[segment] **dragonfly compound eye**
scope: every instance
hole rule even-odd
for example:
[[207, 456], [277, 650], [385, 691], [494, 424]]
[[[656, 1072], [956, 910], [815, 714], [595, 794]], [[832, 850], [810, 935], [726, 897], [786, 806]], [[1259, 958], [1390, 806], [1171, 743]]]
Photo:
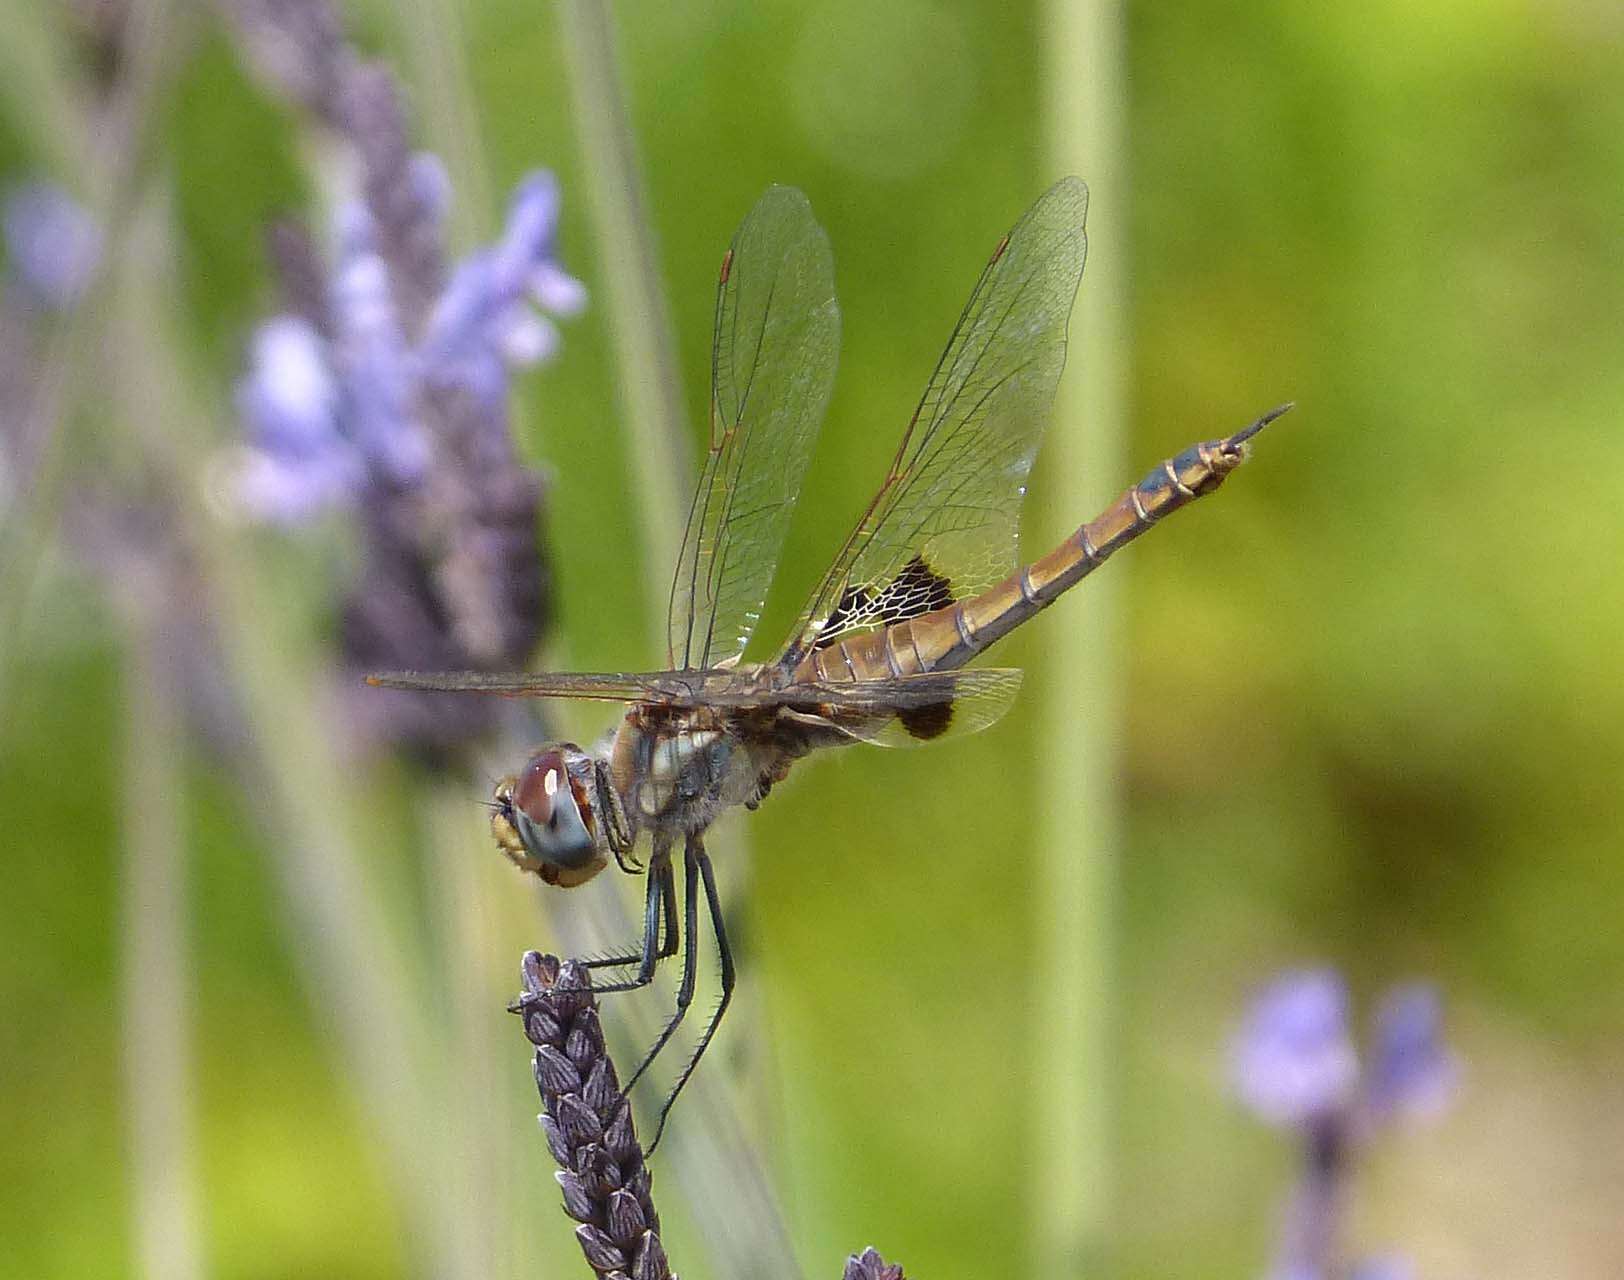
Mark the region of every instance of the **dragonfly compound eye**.
[[535, 752], [517, 777], [505, 779], [496, 788], [492, 826], [498, 845], [513, 862], [551, 884], [572, 888], [595, 876], [608, 862], [599, 845], [591, 787], [593, 773], [590, 758], [572, 743]]

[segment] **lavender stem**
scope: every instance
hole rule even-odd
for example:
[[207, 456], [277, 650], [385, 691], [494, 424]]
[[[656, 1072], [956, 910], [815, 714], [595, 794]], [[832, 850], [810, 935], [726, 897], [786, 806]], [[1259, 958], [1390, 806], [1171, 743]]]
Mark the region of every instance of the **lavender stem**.
[[[624, 416], [630, 438], [645, 563], [664, 567], [681, 543], [691, 476], [690, 450], [671, 319], [659, 282], [661, 278], [614, 43], [613, 17], [603, 0], [563, 0], [560, 18], [574, 109], [583, 154], [593, 159], [584, 169], [598, 239], [609, 323], [616, 351]], [[644, 574], [648, 587], [646, 615], [660, 653], [664, 651], [668, 583], [660, 571]]]
[[129, 1180], [137, 1274], [152, 1280], [196, 1280], [203, 1275], [191, 1078], [192, 985], [188, 954], [186, 863], [182, 816], [183, 696], [177, 685], [159, 603], [161, 596], [138, 583], [127, 594], [126, 736], [124, 766], [123, 962], [121, 966], [125, 1094], [129, 1131]]

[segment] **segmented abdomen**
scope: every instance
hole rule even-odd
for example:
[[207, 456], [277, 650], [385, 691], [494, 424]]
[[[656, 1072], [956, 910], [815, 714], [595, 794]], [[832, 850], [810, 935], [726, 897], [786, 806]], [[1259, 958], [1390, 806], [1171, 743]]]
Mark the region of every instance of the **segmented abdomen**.
[[1161, 518], [1213, 490], [1245, 459], [1245, 448], [1229, 439], [1196, 444], [1162, 463], [1094, 519], [1085, 524], [1053, 550], [981, 594], [863, 635], [842, 639], [810, 653], [797, 667], [793, 679], [838, 682], [874, 680], [958, 668], [1047, 606]]

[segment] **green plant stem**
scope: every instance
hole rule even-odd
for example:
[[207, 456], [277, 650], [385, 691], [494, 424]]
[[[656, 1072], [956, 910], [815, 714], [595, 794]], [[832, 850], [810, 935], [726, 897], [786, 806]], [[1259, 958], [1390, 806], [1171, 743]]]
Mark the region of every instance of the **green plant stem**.
[[[171, 0], [132, 0], [125, 12], [121, 41], [124, 51], [117, 80], [99, 100], [70, 70], [74, 62], [57, 30], [61, 18], [51, 6], [20, 6], [7, 14], [6, 37], [0, 40], [0, 97], [27, 105], [7, 118], [40, 123], [36, 138], [29, 139], [62, 181], [71, 185], [105, 234], [109, 256], [127, 213], [139, 173], [138, 162], [166, 63], [173, 17]], [[38, 362], [38, 374], [17, 423], [7, 424], [19, 477], [16, 509], [0, 517], [0, 706], [4, 705], [10, 677], [17, 665], [32, 604], [39, 562], [54, 529], [63, 478], [61, 437], [76, 400], [72, 376], [94, 344], [98, 287], [55, 327]]]
[[[1102, 1264], [1111, 1184], [1112, 1055], [1116, 864], [1121, 835], [1118, 728], [1122, 721], [1121, 576], [1113, 573], [1090, 587], [1090, 600], [1067, 626], [1044, 629], [1044, 746], [1038, 753], [1042, 794], [1037, 935], [1043, 947], [1046, 1003], [1039, 1016], [1040, 1169], [1034, 1273], [1055, 1277], [1097, 1274]], [[1125, 482], [1125, 294], [1127, 181], [1121, 147], [1123, 93], [1120, 6], [1103, 0], [1050, 0], [1042, 9], [1048, 148], [1055, 174], [1077, 172], [1091, 184], [1088, 270], [1071, 330], [1071, 363], [1062, 385], [1047, 456], [1048, 490], [1072, 527]]]
[[462, 1280], [491, 1280], [513, 1273], [508, 1234], [516, 1212], [511, 1189], [518, 1164], [511, 1101], [503, 1092], [507, 1083], [498, 1054], [509, 1048], [505, 1022], [498, 1018], [508, 965], [498, 965], [501, 937], [493, 926], [497, 913], [488, 896], [489, 879], [482, 873], [497, 860], [482, 823], [469, 817], [479, 814], [462, 775], [455, 774], [425, 783], [419, 824], [430, 850], [434, 902], [444, 959], [450, 1021], [443, 1106], [450, 1127], [448, 1161], [440, 1176], [458, 1238], [454, 1257]]
[[563, 0], [559, 7], [574, 113], [586, 162], [591, 209], [596, 222], [609, 325], [617, 357], [619, 395], [628, 433], [643, 544], [649, 623], [659, 652], [664, 653], [668, 586], [664, 573], [681, 541], [691, 483], [688, 438], [668, 307], [665, 302], [616, 53], [610, 8], [601, 0]]
[[406, 83], [410, 84], [429, 148], [443, 159], [458, 197], [450, 212], [453, 244], [468, 245], [485, 235], [494, 212], [492, 186], [471, 85], [466, 42], [467, 16], [464, 0], [408, 0], [395, 9], [406, 43], [409, 60]]
[[125, 750], [122, 770], [124, 842], [121, 983], [124, 1029], [125, 1104], [129, 1137], [129, 1173], [136, 1275], [153, 1280], [199, 1280], [203, 1273], [190, 1064], [193, 1005], [188, 943], [184, 823], [182, 694], [166, 656], [161, 617], [154, 616], [163, 603], [136, 585], [129, 601], [125, 685]]
[[[468, 776], [458, 771], [425, 784], [417, 825], [427, 844], [434, 887], [430, 909], [439, 931], [449, 1023], [442, 1108], [449, 1130], [444, 1185], [450, 1206], [457, 1280], [491, 1280], [530, 1272], [532, 1259], [521, 1263], [513, 1246], [516, 1209], [511, 1191], [519, 1171], [517, 1140], [503, 1072], [508, 1029], [494, 1013], [509, 982], [507, 954], [491, 925], [496, 912], [488, 897], [487, 864], [495, 858]], [[428, 147], [445, 161], [458, 197], [452, 208], [452, 241], [467, 246], [486, 234], [495, 211], [488, 165], [470, 81], [466, 43], [467, 13], [462, 0], [410, 0], [394, 10], [405, 40], [410, 83]]]

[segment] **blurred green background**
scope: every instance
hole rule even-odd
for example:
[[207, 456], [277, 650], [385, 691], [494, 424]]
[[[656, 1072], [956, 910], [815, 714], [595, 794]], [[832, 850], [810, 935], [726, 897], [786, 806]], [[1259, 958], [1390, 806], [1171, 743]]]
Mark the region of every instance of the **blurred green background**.
[[[1624, 18], [1597, 0], [1413, 4], [1132, 5], [1118, 15], [1125, 62], [1119, 187], [1095, 187], [1090, 274], [1108, 259], [1124, 282], [1128, 414], [1120, 475], [1058, 476], [1041, 456], [1033, 480], [1039, 542], [1093, 513], [1052, 511], [1046, 492], [1111, 493], [1187, 442], [1227, 432], [1286, 397], [1300, 403], [1227, 488], [1112, 564], [1124, 647], [1121, 722], [1090, 726], [1119, 757], [1123, 823], [1110, 894], [1077, 923], [1111, 940], [1109, 1078], [1098, 1081], [1110, 1195], [1087, 1275], [1259, 1276], [1295, 1152], [1240, 1111], [1224, 1089], [1224, 1041], [1249, 991], [1283, 965], [1338, 964], [1364, 1002], [1394, 980], [1423, 976], [1443, 987], [1467, 1085], [1444, 1124], [1382, 1144], [1360, 1185], [1353, 1230], [1361, 1245], [1411, 1254], [1421, 1277], [1605, 1277], [1624, 1265], [1624, 847], [1621, 841], [1624, 422]], [[744, 1002], [707, 1067], [740, 1079], [806, 1273], [832, 1277], [845, 1253], [872, 1242], [923, 1280], [1014, 1274], [1029, 1267], [1046, 1096], [1033, 1079], [1044, 988], [1069, 981], [1033, 959], [1045, 882], [1035, 842], [1054, 718], [1042, 704], [1049, 638], [1022, 633], [1004, 657], [1035, 670], [1027, 697], [988, 734], [925, 752], [854, 751], [807, 764], [747, 823], [752, 864], [723, 867], [742, 951]], [[840, 379], [772, 607], [785, 618], [877, 482], [966, 293], [997, 236], [1057, 175], [1044, 76], [1064, 5], [774, 2], [620, 5], [619, 46], [697, 450], [716, 265], [734, 225], [769, 181], [802, 186], [832, 239], [844, 319]], [[0, 717], [0, 824], [8, 854], [0, 907], [0, 1256], [9, 1275], [129, 1274], [134, 1267], [121, 1061], [121, 835], [130, 823], [124, 644], [94, 581], [48, 550]], [[312, 997], [266, 835], [235, 774], [196, 750], [183, 766], [201, 1230], [211, 1274], [232, 1277], [412, 1274], [409, 1224], [367, 1120], [366, 1084], [335, 1050], [332, 1007]], [[561, 259], [594, 297], [551, 366], [521, 382], [523, 448], [547, 467], [560, 617], [547, 660], [594, 670], [656, 662], [641, 542], [600, 286], [610, 246], [596, 239], [556, 13], [544, 4], [445, 3], [346, 9], [356, 41], [391, 57], [434, 144], [436, 41], [465, 57], [489, 198], [458, 216], [486, 238], [513, 178], [535, 165], [558, 172], [566, 200]], [[296, 115], [257, 84], [216, 18], [183, 9], [151, 149], [170, 179], [183, 355], [222, 442], [248, 333], [273, 306], [260, 229], [272, 213], [312, 200]], [[539, 898], [495, 857], [472, 853], [487, 968], [475, 976], [500, 1066], [485, 1108], [516, 1135], [501, 1266], [525, 1274], [581, 1274], [533, 1126], [523, 1040], [505, 1012], [523, 946], [559, 946]], [[433, 973], [441, 963], [432, 839], [412, 824], [421, 775], [356, 762], [348, 774], [372, 881]], [[329, 553], [270, 537], [250, 543], [293, 620], [319, 638]], [[97, 468], [118, 425], [113, 352], [85, 351], [72, 466]], [[9, 93], [0, 122], [0, 176], [12, 180], [56, 165], [49, 103]], [[679, 1271], [708, 1275], [703, 1242], [656, 1163]], [[1091, 584], [1028, 631], [1070, 628], [1089, 612]], [[483, 783], [472, 784], [458, 832], [481, 849]], [[40, 27], [46, 7], [9, 0], [7, 26]], [[1052, 434], [1087, 438], [1091, 423], [1061, 419]], [[1079, 341], [1067, 383], [1091, 375]]]

